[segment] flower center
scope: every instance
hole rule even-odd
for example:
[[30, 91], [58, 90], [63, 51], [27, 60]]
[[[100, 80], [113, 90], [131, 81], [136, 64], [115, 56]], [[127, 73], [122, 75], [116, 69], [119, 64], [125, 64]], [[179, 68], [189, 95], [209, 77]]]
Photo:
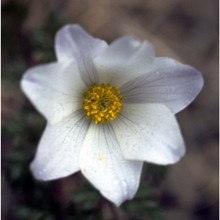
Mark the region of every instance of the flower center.
[[86, 114], [87, 118], [91, 118], [96, 124], [105, 122], [106, 123], [116, 118], [122, 107], [122, 98], [121, 93], [117, 87], [111, 86], [108, 84], [101, 83], [103, 84], [98, 85], [94, 83], [91, 86], [84, 94], [83, 108], [86, 112]]

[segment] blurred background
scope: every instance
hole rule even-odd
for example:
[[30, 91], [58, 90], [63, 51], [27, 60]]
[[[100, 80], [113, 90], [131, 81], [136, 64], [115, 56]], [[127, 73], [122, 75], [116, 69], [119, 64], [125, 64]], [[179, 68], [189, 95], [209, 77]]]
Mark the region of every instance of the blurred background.
[[[2, 106], [2, 219], [9, 220], [49, 220], [92, 219], [117, 220], [157, 220], [161, 219], [176, 220], [218, 220], [218, 215], [219, 158], [218, 143], [218, 124], [219, 120], [218, 95], [218, 38], [218, 0], [112, 0], [2, 0]], [[187, 64], [194, 66], [202, 72], [205, 80], [205, 87], [195, 101], [186, 109], [177, 115], [187, 147], [186, 155], [179, 163], [167, 167], [145, 164], [140, 187], [136, 196], [132, 201], [125, 202], [121, 207], [117, 208], [102, 197], [80, 173], [56, 181], [42, 182], [33, 179], [29, 169], [29, 165], [34, 156], [39, 139], [45, 126], [46, 122], [36, 111], [21, 92], [19, 84], [23, 73], [29, 67], [55, 60], [54, 47], [54, 36], [57, 30], [66, 23], [79, 23], [90, 33], [109, 42], [123, 35], [131, 35], [151, 41], [155, 47], [157, 56], [169, 56]]]

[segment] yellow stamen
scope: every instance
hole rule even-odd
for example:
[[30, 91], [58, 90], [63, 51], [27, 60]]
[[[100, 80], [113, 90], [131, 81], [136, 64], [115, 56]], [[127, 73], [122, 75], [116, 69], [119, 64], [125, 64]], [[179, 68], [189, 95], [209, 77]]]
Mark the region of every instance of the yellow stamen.
[[83, 108], [86, 112], [86, 114], [87, 118], [91, 118], [96, 124], [102, 123], [106, 123], [116, 118], [122, 107], [122, 98], [121, 93], [117, 87], [111, 86], [108, 84], [101, 83], [103, 84], [98, 85], [96, 84], [92, 84], [92, 85], [84, 94]]

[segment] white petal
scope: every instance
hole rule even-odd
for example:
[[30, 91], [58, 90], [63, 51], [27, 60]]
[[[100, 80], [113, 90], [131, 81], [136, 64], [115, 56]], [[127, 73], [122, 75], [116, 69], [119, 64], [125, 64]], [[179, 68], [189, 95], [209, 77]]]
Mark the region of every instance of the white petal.
[[117, 205], [120, 205], [125, 200], [133, 198], [136, 192], [139, 185], [140, 176], [142, 167], [142, 162], [125, 160], [122, 154], [114, 133], [111, 126], [107, 125], [96, 125], [92, 122], [86, 136], [82, 149], [80, 153], [80, 167], [82, 172], [88, 179], [101, 193], [104, 196], [109, 200], [113, 202]]
[[81, 108], [82, 102], [83, 93], [85, 89], [85, 85], [82, 80], [80, 76], [79, 72], [74, 62], [69, 63], [53, 63], [32, 68], [27, 71], [23, 77], [21, 84], [23, 91], [39, 111], [41, 113], [48, 119], [50, 123], [55, 123], [61, 120], [72, 112]]
[[31, 169], [34, 175], [37, 179], [44, 180], [50, 180], [59, 178], [64, 177], [79, 171], [79, 166], [78, 159], [81, 146], [85, 136], [88, 129], [89, 121], [84, 118], [82, 112], [78, 111], [72, 114], [59, 123], [52, 125], [48, 124], [40, 141], [35, 158], [31, 165]]
[[200, 92], [204, 84], [203, 79], [200, 72], [190, 66], [182, 64], [172, 59], [168, 58], [157, 58], [154, 63], [154, 67], [150, 74], [148, 73], [130, 81], [123, 85], [120, 89], [123, 94], [123, 98], [124, 102], [129, 103], [161, 103], [166, 105], [172, 112], [176, 113], [180, 111], [190, 104]]
[[92, 61], [95, 57], [99, 55], [102, 51], [108, 47], [107, 43], [105, 41], [95, 38], [90, 35], [82, 28], [78, 25], [66, 25], [58, 31], [56, 36], [55, 43], [55, 48], [58, 61], [63, 61], [75, 59], [76, 60], [83, 78], [86, 84], [91, 84], [91, 82], [97, 82], [97, 73]]
[[66, 25], [58, 31], [56, 35], [55, 44], [55, 48], [57, 57], [59, 61], [63, 61], [75, 59], [80, 59], [81, 57], [79, 56], [88, 56], [92, 59], [99, 55], [102, 51], [108, 47], [107, 43], [104, 41], [93, 37], [89, 34], [82, 28], [78, 25]]
[[175, 117], [167, 107], [163, 105], [159, 104], [124, 104], [122, 112], [118, 117], [112, 124], [119, 143], [122, 149], [124, 155], [127, 159], [142, 160], [162, 165], [171, 164], [176, 162], [184, 155], [185, 151], [184, 143], [177, 123]]
[[155, 56], [154, 51], [150, 43], [146, 42], [141, 43], [141, 42], [131, 37], [124, 37], [119, 39], [114, 42], [98, 57], [94, 60], [99, 76], [100, 82], [111, 83], [111, 84], [119, 86], [128, 81], [140, 75], [149, 71], [152, 67]]

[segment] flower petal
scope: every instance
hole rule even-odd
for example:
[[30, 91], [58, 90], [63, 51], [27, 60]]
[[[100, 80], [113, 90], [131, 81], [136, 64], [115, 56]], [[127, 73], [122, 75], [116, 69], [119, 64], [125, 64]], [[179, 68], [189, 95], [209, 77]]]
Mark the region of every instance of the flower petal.
[[134, 38], [130, 37], [122, 37], [115, 41], [99, 56], [94, 60], [99, 76], [100, 82], [110, 83], [119, 86], [128, 81], [150, 70], [152, 67], [155, 56], [154, 51], [150, 43], [146, 41], [142, 43]]
[[82, 112], [78, 111], [72, 114], [60, 122], [56, 124], [52, 125], [48, 124], [40, 141], [35, 158], [31, 165], [31, 169], [34, 175], [37, 179], [44, 180], [50, 180], [59, 178], [64, 177], [79, 171], [79, 166], [78, 159], [81, 146], [89, 126], [89, 121], [85, 119]]
[[204, 84], [203, 79], [200, 72], [190, 66], [182, 64], [172, 59], [168, 58], [161, 58], [163, 57], [155, 59], [154, 67], [151, 74], [148, 73], [129, 81], [120, 88], [123, 94], [123, 98], [124, 102], [129, 103], [160, 103], [165, 104], [174, 114], [180, 111], [190, 104], [200, 92]]
[[102, 195], [119, 206], [124, 200], [131, 199], [133, 198], [136, 192], [139, 185], [140, 176], [142, 167], [142, 162], [135, 161], [131, 161], [124, 159], [114, 133], [110, 125], [98, 125], [98, 126], [93, 123], [91, 123], [90, 127], [86, 136], [82, 149], [80, 153], [80, 160], [79, 160], [82, 173], [86, 176], [91, 183], [100, 191]]
[[85, 85], [81, 79], [78, 69], [74, 62], [68, 63], [53, 63], [32, 68], [27, 71], [23, 77], [21, 85], [23, 91], [32, 102], [39, 111], [41, 113], [48, 119], [50, 123], [55, 123], [61, 120], [65, 117], [70, 114], [74, 111], [80, 109], [84, 90], [85, 90]]
[[76, 60], [83, 78], [84, 82], [88, 85], [94, 82], [98, 81], [96, 70], [93, 64], [93, 59], [97, 56], [105, 49], [109, 46], [107, 44], [104, 40], [97, 39], [88, 34], [85, 30], [78, 25], [66, 25], [56, 33], [55, 46], [56, 54], [58, 61], [62, 61], [71, 60], [75, 59]]
[[184, 155], [185, 151], [184, 143], [177, 123], [175, 117], [167, 107], [163, 105], [159, 104], [124, 104], [122, 112], [118, 117], [112, 124], [119, 143], [122, 149], [124, 155], [127, 159], [142, 160], [162, 165], [171, 164], [176, 162]]

